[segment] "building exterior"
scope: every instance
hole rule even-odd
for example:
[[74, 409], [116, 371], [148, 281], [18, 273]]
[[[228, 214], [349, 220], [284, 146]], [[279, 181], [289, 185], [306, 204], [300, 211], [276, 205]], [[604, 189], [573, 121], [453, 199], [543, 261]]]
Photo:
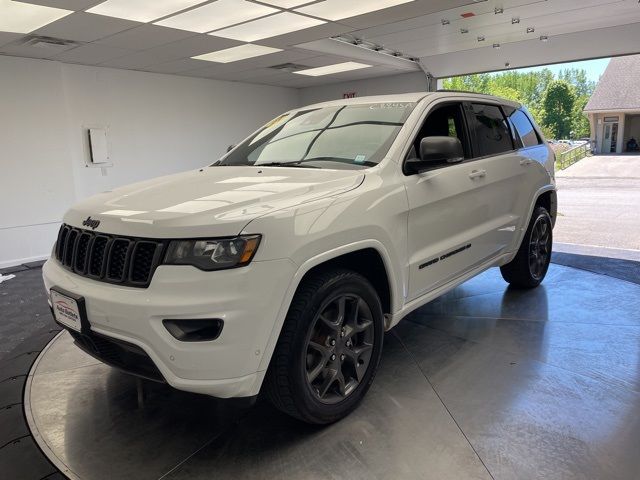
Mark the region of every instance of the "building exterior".
[[628, 151], [627, 144], [632, 137], [640, 145], [640, 55], [635, 55], [624, 57], [612, 58], [589, 101], [584, 108], [584, 112], [589, 118], [591, 130], [591, 139], [595, 141], [597, 153], [622, 153]]

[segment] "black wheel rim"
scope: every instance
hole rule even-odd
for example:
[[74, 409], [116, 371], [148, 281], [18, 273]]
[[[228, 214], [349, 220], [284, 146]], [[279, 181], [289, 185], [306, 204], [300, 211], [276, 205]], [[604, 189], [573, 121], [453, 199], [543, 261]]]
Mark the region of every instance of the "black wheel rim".
[[344, 400], [354, 392], [362, 381], [370, 365], [375, 337], [373, 317], [370, 308], [362, 298], [354, 294], [341, 294], [325, 302], [314, 319], [306, 347], [306, 381], [315, 397], [323, 403], [335, 404]]
[[549, 262], [551, 247], [551, 228], [546, 218], [541, 215], [536, 221], [532, 229], [529, 245], [529, 267], [532, 277], [536, 280], [540, 280], [544, 275]]

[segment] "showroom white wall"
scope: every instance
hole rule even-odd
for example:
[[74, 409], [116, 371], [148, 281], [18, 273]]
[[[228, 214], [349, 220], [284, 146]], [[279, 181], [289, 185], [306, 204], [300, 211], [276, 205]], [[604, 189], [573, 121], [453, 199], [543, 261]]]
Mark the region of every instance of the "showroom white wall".
[[427, 79], [424, 73], [420, 71], [397, 75], [351, 81], [301, 89], [301, 104], [303, 105], [330, 100], [343, 98], [344, 93], [355, 92], [357, 97], [398, 93], [404, 93], [426, 91], [428, 90], [428, 84]]
[[[73, 202], [95, 193], [135, 181], [206, 165], [217, 159], [229, 144], [236, 143], [261, 124], [283, 111], [300, 104], [299, 90], [293, 89], [59, 63], [50, 61], [0, 56], [0, 268], [42, 258], [49, 254], [63, 213]], [[87, 127], [107, 127], [112, 168], [85, 167], [89, 153], [85, 136]]]

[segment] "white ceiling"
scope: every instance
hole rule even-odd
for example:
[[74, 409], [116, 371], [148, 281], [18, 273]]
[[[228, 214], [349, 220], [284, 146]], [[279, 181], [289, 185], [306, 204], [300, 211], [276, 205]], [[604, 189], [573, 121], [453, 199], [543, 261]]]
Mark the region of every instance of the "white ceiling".
[[[637, 0], [443, 0], [416, 0], [396, 6], [253, 42], [260, 45], [279, 48], [284, 51], [230, 63], [212, 63], [191, 57], [244, 44], [237, 40], [89, 13], [85, 11], [102, 0], [24, 0], [28, 3], [67, 9], [75, 12], [25, 35], [0, 31], [0, 54], [57, 60], [63, 62], [294, 87], [299, 88], [341, 81], [389, 75], [420, 69], [416, 64], [327, 39], [333, 36], [361, 40], [420, 59], [424, 69], [437, 77], [476, 72], [533, 65], [640, 52], [640, 5]], [[309, 77], [271, 68], [275, 65], [291, 62], [312, 68], [348, 61], [367, 63], [373, 67], [320, 77]], [[24, 44], [33, 34], [72, 41], [74, 45], [53, 49]], [[308, 0], [302, 9], [315, 15], [324, 0]], [[340, 0], [345, 7], [361, 5], [366, 0]], [[273, 7], [275, 2], [249, 1]], [[204, 1], [193, 8], [216, 2]], [[541, 36], [548, 37], [548, 41], [540, 41]], [[527, 33], [528, 26], [535, 30]]]

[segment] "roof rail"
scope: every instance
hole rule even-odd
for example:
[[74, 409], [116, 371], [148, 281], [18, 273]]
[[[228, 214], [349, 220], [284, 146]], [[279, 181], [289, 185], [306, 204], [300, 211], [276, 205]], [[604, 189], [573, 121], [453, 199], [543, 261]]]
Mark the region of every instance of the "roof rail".
[[480, 95], [496, 97], [494, 95], [483, 93], [471, 91], [462, 90], [448, 89], [438, 89], [437, 92], [461, 93], [468, 93], [466, 94]]

